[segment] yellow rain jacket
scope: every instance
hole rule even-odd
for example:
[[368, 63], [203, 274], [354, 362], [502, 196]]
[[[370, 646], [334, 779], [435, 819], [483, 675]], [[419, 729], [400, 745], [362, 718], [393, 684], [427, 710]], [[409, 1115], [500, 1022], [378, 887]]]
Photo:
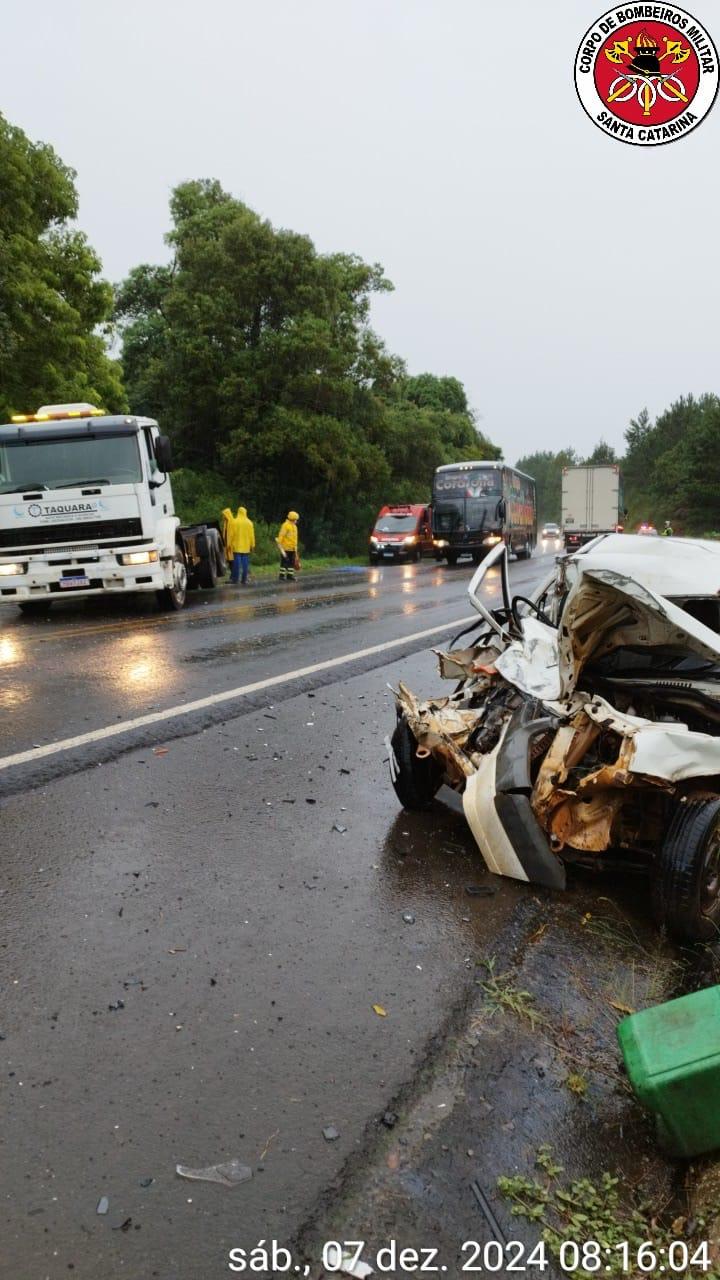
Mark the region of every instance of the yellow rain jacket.
[[233, 553], [251, 553], [255, 547], [254, 523], [247, 517], [247, 511], [244, 506], [240, 506], [233, 524], [232, 539]]
[[234, 522], [234, 518], [230, 509], [225, 507], [222, 512], [222, 517], [221, 534], [225, 551], [226, 559], [231, 560], [233, 556], [232, 543], [232, 530]]
[[281, 526], [276, 541], [281, 550], [285, 552], [290, 552], [297, 551], [298, 543], [298, 533], [296, 525], [290, 517], [298, 518], [297, 513], [291, 512]]

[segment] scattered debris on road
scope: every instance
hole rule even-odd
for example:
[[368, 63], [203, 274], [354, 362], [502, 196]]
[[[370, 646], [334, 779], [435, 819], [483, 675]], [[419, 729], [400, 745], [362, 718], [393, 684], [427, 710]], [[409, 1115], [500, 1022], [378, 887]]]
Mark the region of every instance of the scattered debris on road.
[[336, 1141], [341, 1136], [338, 1130], [334, 1125], [330, 1125], [323, 1128], [322, 1133], [326, 1141], [331, 1142]]
[[109, 1209], [109, 1198], [106, 1196], [102, 1196], [99, 1200], [97, 1205], [96, 1212], [97, 1214], [102, 1216], [107, 1214]]
[[176, 1174], [185, 1179], [218, 1183], [227, 1187], [232, 1187], [252, 1178], [252, 1169], [248, 1166], [241, 1163], [239, 1159], [234, 1158], [226, 1162], [204, 1168], [193, 1168], [178, 1164], [176, 1168]]

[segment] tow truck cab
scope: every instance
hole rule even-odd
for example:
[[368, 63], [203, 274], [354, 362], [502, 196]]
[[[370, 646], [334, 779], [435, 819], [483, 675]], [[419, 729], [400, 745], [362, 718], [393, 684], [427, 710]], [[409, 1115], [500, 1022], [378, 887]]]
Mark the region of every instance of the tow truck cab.
[[418, 561], [423, 554], [434, 554], [432, 535], [431, 508], [420, 504], [394, 504], [384, 506], [380, 509], [369, 538], [369, 560], [371, 564], [387, 561], [404, 559]]
[[34, 414], [18, 415], [0, 428], [0, 603], [16, 603], [25, 612], [47, 612], [53, 600], [70, 595], [84, 596], [155, 591], [162, 607], [182, 608], [188, 586], [214, 586], [223, 565], [218, 531], [209, 526], [181, 526], [175, 511], [169, 475], [172, 465], [170, 442], [153, 419], [127, 415], [109, 415], [89, 404], [47, 405]]

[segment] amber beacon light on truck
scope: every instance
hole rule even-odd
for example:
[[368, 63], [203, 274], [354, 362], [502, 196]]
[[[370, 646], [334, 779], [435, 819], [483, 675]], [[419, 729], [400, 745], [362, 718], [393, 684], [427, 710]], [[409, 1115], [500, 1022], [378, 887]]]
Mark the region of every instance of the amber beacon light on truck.
[[107, 416], [106, 411], [95, 407], [89, 405], [57, 406], [42, 407], [36, 414], [20, 414], [12, 415], [11, 422], [15, 425], [84, 418], [95, 416]]

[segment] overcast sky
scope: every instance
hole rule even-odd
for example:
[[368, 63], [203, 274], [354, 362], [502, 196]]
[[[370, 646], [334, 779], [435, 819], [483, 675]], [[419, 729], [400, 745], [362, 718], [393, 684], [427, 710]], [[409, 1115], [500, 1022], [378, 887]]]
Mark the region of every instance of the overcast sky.
[[[49, 141], [78, 174], [81, 223], [114, 281], [139, 262], [163, 259], [170, 188], [183, 180], [211, 176], [275, 224], [309, 234], [321, 251], [348, 251], [381, 263], [397, 289], [374, 305], [374, 326], [411, 370], [459, 376], [484, 429], [512, 461], [530, 450], [574, 445], [587, 453], [601, 436], [621, 448], [625, 425], [645, 405], [654, 416], [679, 395], [718, 388], [717, 296], [720, 104], [696, 132], [671, 145], [646, 150], [609, 139], [590, 123], [575, 97], [572, 63], [580, 36], [607, 6], [585, 0], [491, 4], [481, 0], [141, 0], [8, 1], [1, 22], [3, 64], [0, 110], [34, 139]], [[693, 0], [694, 13], [720, 39], [720, 5]]]

